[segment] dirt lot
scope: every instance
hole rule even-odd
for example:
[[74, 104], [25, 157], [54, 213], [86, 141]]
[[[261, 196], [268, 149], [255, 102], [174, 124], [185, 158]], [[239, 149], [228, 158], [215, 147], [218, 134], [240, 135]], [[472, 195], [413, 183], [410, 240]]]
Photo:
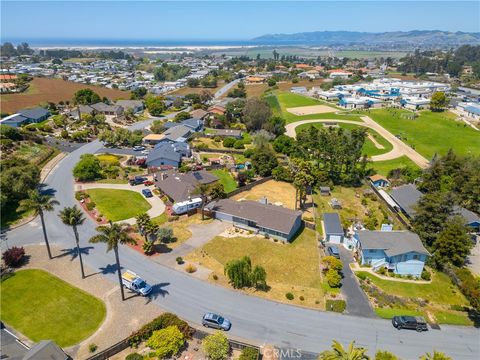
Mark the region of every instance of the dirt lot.
[[65, 81], [61, 79], [41, 78], [34, 78], [30, 84], [30, 86], [24, 93], [14, 94], [6, 94], [1, 96], [0, 107], [2, 113], [13, 113], [21, 109], [36, 106], [40, 103], [45, 102], [52, 102], [57, 103], [60, 101], [72, 100], [73, 94], [80, 89], [89, 88], [96, 92], [102, 97], [106, 97], [112, 100], [121, 98], [126, 99], [130, 99], [130, 93], [128, 92], [96, 86], [88, 85]]
[[[290, 82], [292, 81], [278, 82], [276, 85], [280, 91], [290, 91], [291, 87], [298, 86], [304, 86], [309, 89], [314, 86], [319, 86], [323, 83], [324, 79], [317, 79], [312, 81], [308, 80], [300, 80], [296, 83]], [[250, 85], [246, 85], [247, 97], [261, 97], [265, 91], [269, 88], [267, 84], [252, 84]]]
[[274, 204], [277, 203], [283, 206], [291, 209], [295, 209], [295, 189], [292, 185], [288, 183], [271, 180], [259, 185], [255, 186], [251, 190], [239, 193], [232, 198], [235, 200], [251, 200], [256, 201], [262, 198], [262, 197], [266, 197], [269, 202]]
[[218, 81], [217, 86], [218, 87], [212, 88], [197, 87], [195, 88], [187, 87], [183, 87], [170, 92], [171, 95], [177, 95], [181, 96], [194, 93], [195, 94], [200, 94], [205, 90], [211, 93], [212, 95], [223, 86], [225, 85], [225, 81]]
[[304, 106], [291, 108], [287, 108], [286, 110], [291, 113], [298, 116], [314, 114], [327, 113], [336, 111], [337, 110], [329, 106], [323, 105], [313, 105], [311, 106]]

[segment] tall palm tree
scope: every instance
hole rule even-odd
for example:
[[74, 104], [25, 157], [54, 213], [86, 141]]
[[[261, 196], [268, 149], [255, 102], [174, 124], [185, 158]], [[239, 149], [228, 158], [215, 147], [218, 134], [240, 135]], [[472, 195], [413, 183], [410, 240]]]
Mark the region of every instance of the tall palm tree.
[[139, 233], [143, 235], [145, 239], [145, 241], [148, 241], [147, 235], [148, 237], [147, 229], [149, 225], [150, 223], [151, 225], [151, 220], [150, 216], [146, 213], [142, 213], [136, 217], [136, 222], [138, 229]]
[[107, 244], [107, 252], [114, 250], [116, 261], [118, 278], [121, 291], [122, 301], [125, 300], [124, 290], [123, 288], [120, 263], [118, 249], [118, 244], [132, 244], [136, 245], [136, 241], [129, 236], [125, 228], [127, 224], [119, 223], [112, 223], [110, 220], [110, 226], [101, 226], [97, 227], [98, 234], [89, 239], [89, 243], [103, 243]]
[[79, 258], [81, 270], [82, 278], [83, 279], [85, 278], [85, 274], [84, 269], [82, 257], [79, 244], [79, 236], [77, 227], [84, 223], [85, 219], [81, 210], [75, 205], [72, 207], [65, 207], [61, 212], [60, 210], [59, 216], [63, 223], [68, 226], [71, 226], [73, 230], [76, 242], [77, 252]]
[[199, 184], [194, 190], [192, 193], [198, 195], [199, 195], [202, 200], [201, 213], [202, 211], [202, 220], [204, 220], [204, 208], [207, 200], [207, 196], [209, 192], [210, 188], [207, 184]]
[[37, 189], [28, 191], [28, 198], [21, 201], [19, 209], [21, 211], [33, 211], [40, 216], [43, 232], [44, 238], [48, 253], [49, 259], [53, 259], [52, 258], [50, 247], [48, 240], [44, 218], [44, 211], [53, 211], [55, 205], [59, 205], [59, 202], [53, 198], [53, 195], [41, 194], [39, 190]]
[[347, 350], [345, 350], [342, 344], [335, 340], [333, 340], [332, 347], [331, 345], [332, 350], [328, 350], [321, 353], [318, 360], [370, 360], [369, 356], [366, 353], [367, 349], [359, 347], [355, 347], [355, 341], [351, 342]]

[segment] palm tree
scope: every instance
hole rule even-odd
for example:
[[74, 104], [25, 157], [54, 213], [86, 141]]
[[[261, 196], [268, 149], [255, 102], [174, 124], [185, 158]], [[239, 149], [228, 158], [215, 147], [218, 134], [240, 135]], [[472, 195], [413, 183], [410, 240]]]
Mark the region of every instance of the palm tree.
[[125, 228], [127, 224], [119, 223], [112, 223], [110, 220], [110, 226], [101, 226], [97, 227], [98, 234], [89, 239], [89, 243], [103, 243], [107, 244], [107, 252], [114, 250], [116, 261], [118, 278], [121, 291], [122, 301], [125, 300], [124, 290], [123, 288], [120, 263], [118, 249], [118, 244], [132, 244], [136, 245], [136, 241], [129, 236]]
[[44, 237], [45, 242], [47, 249], [49, 259], [53, 259], [52, 258], [50, 247], [48, 240], [44, 218], [44, 211], [53, 211], [55, 205], [59, 205], [59, 202], [57, 200], [53, 199], [53, 195], [41, 194], [39, 190], [35, 189], [36, 190], [28, 190], [28, 198], [21, 201], [19, 209], [21, 211], [33, 211], [40, 216]]
[[348, 350], [345, 350], [342, 344], [335, 340], [333, 340], [332, 347], [331, 345], [332, 350], [328, 350], [321, 353], [318, 360], [370, 360], [369, 356], [365, 354], [367, 349], [359, 347], [354, 347], [355, 343], [354, 341], [349, 344]]
[[73, 230], [76, 242], [77, 252], [79, 258], [81, 269], [82, 279], [86, 278], [84, 270], [82, 257], [79, 244], [79, 236], [77, 226], [82, 225], [85, 219], [81, 210], [75, 205], [72, 207], [65, 207], [61, 212], [60, 210], [59, 216], [63, 223], [68, 226], [71, 226]]
[[148, 237], [147, 228], [151, 222], [151, 220], [150, 216], [146, 213], [142, 213], [136, 217], [136, 222], [138, 229], [139, 233], [143, 235], [145, 237], [145, 241], [148, 241]]
[[194, 190], [192, 193], [193, 194], [199, 195], [202, 200], [201, 213], [202, 211], [202, 220], [204, 220], [204, 208], [207, 200], [207, 196], [209, 192], [210, 188], [207, 184], [199, 184]]

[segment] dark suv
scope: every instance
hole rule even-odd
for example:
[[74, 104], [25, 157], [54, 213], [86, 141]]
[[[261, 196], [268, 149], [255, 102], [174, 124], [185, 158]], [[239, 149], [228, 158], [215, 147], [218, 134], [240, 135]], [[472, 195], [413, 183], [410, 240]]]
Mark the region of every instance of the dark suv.
[[202, 325], [206, 327], [213, 328], [226, 331], [230, 330], [231, 326], [231, 322], [228, 320], [216, 314], [212, 313], [207, 313], [203, 316], [202, 321]]
[[394, 327], [400, 330], [401, 329], [413, 329], [419, 332], [423, 331], [427, 331], [428, 329], [426, 321], [421, 317], [405, 316], [396, 316], [392, 318], [392, 323]]

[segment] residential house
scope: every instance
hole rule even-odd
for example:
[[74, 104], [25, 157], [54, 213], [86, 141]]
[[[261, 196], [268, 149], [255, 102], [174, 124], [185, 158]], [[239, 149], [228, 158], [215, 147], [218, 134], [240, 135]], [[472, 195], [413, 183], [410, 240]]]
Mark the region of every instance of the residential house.
[[111, 105], [101, 102], [91, 105], [91, 106], [97, 113], [105, 115], [114, 116], [118, 116], [122, 114], [123, 114], [124, 108], [118, 105]]
[[47, 119], [50, 115], [50, 111], [40, 107], [28, 109], [21, 110], [17, 113], [6, 117], [0, 120], [0, 124], [7, 125], [13, 127], [19, 127], [33, 123], [38, 123], [43, 121]]
[[409, 231], [375, 231], [364, 230], [356, 232], [355, 236], [357, 240], [357, 247], [360, 260], [362, 265], [371, 265], [374, 271], [383, 267], [396, 274], [405, 275], [410, 275], [416, 277], [420, 277], [424, 267], [424, 264], [430, 254], [425, 248], [417, 234]]
[[295, 86], [290, 88], [290, 92], [298, 94], [306, 94], [307, 92], [307, 88], [303, 86]]
[[29, 119], [17, 113], [7, 116], [0, 120], [0, 124], [5, 125], [7, 125], [16, 128], [26, 125], [30, 123]]
[[143, 136], [142, 142], [145, 144], [151, 145], [155, 145], [161, 142], [164, 137], [165, 137], [164, 134], [158, 134], [150, 133], [152, 134], [147, 134], [144, 138]]
[[353, 73], [339, 69], [332, 69], [334, 70], [329, 70], [329, 78], [334, 79], [338, 78], [341, 79], [347, 79], [353, 75]]
[[193, 118], [201, 119], [201, 120], [205, 119], [208, 114], [208, 112], [202, 109], [197, 109], [190, 112], [190, 116]]
[[206, 211], [219, 220], [230, 222], [236, 227], [248, 230], [286, 242], [290, 241], [300, 229], [302, 224], [301, 216], [301, 212], [270, 204], [265, 201], [260, 202], [252, 201], [236, 201], [228, 199], [222, 199], [209, 203], [206, 207]]
[[134, 113], [138, 113], [144, 110], [144, 106], [143, 101], [139, 100], [116, 100], [116, 105], [121, 107], [125, 110], [131, 109]]
[[214, 105], [210, 107], [207, 110], [210, 115], [220, 115], [218, 116], [224, 115], [226, 111], [225, 107], [224, 107], [220, 105]]
[[430, 99], [426, 98], [405, 97], [404, 97], [400, 100], [400, 104], [404, 107], [412, 110], [416, 110], [428, 108], [428, 107], [430, 103]]
[[190, 146], [186, 143], [179, 143], [159, 142], [155, 147], [148, 155], [146, 160], [146, 164], [148, 168], [154, 167], [158, 168], [164, 166], [169, 166], [178, 168], [180, 165], [183, 157], [190, 157], [191, 153]]
[[67, 113], [67, 116], [75, 120], [79, 120], [79, 112], [81, 117], [83, 114], [95, 115], [97, 111], [90, 106], [88, 105], [77, 105], [75, 108]]
[[227, 137], [233, 137], [237, 139], [242, 139], [242, 130], [232, 129], [216, 129], [212, 135], [212, 136]]
[[50, 340], [42, 340], [31, 347], [21, 360], [65, 360], [72, 359], [68, 355], [64, 353], [62, 349], [54, 342]]
[[324, 237], [324, 241], [329, 243], [340, 244], [344, 242], [344, 237], [345, 233], [339, 217], [338, 213], [324, 213], [323, 215]]
[[377, 188], [384, 188], [390, 186], [390, 183], [388, 179], [381, 175], [377, 174], [374, 175], [369, 177], [370, 182]]
[[172, 203], [176, 203], [185, 201], [194, 196], [194, 193], [199, 184], [211, 184], [218, 181], [218, 177], [204, 170], [203, 170], [184, 173], [180, 173], [176, 171], [171, 171], [161, 172], [156, 174], [157, 181], [155, 182], [155, 186], [165, 195], [169, 198]]

